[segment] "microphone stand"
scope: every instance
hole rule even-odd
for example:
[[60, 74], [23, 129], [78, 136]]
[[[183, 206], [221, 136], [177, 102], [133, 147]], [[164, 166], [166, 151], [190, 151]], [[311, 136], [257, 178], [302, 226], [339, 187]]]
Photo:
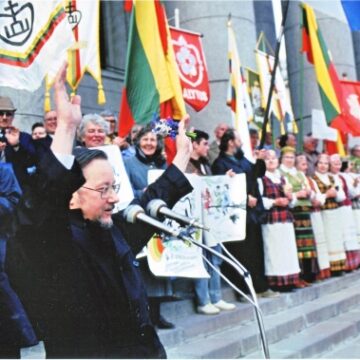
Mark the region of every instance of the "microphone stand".
[[227, 263], [231, 266], [243, 277], [246, 284], [250, 292], [252, 300], [247, 296], [239, 289], [206, 259], [206, 262], [237, 292], [241, 295], [245, 297], [254, 307], [257, 321], [259, 327], [262, 347], [263, 353], [265, 359], [270, 359], [270, 354], [261, 310], [258, 303], [255, 290], [254, 289], [251, 276], [245, 267], [235, 258], [228, 251], [221, 243], [222, 250], [223, 248], [228, 256], [222, 254], [208, 246], [199, 242], [195, 241], [189, 234], [191, 232], [191, 228], [189, 229], [184, 229], [174, 230], [179, 234], [175, 235], [182, 240], [190, 243], [201, 248], [206, 251], [221, 259]]
[[[138, 205], [131, 205], [125, 210], [123, 215], [126, 220], [131, 223], [134, 223], [138, 220], [146, 223], [165, 233], [201, 248], [226, 262], [236, 270], [244, 279], [249, 289], [252, 300], [241, 291], [219, 271], [216, 268], [215, 270], [226, 282], [230, 284], [232, 288], [247, 299], [254, 307], [261, 337], [262, 350], [266, 359], [270, 359], [268, 345], [262, 317], [262, 313], [257, 301], [256, 293], [253, 287], [251, 276], [247, 269], [222, 246], [223, 250], [229, 255], [226, 256], [206, 245], [196, 241], [190, 236], [194, 230], [194, 227], [190, 226], [186, 228], [173, 228], [166, 225], [150, 216], [144, 214], [144, 210]], [[212, 268], [214, 268], [211, 263]]]

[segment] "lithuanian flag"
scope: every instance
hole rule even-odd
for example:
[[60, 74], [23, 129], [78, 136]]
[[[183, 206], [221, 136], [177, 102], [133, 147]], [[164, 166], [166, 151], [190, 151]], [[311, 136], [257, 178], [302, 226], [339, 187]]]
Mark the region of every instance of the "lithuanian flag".
[[119, 136], [126, 136], [134, 123], [145, 125], [152, 120], [154, 113], [158, 114], [162, 117], [171, 116], [175, 119], [181, 119], [185, 114], [185, 106], [183, 98], [170, 36], [165, 11], [159, 0], [144, 1], [136, 0], [133, 5], [130, 24], [125, 79], [125, 86], [123, 90], [119, 119]]
[[[302, 51], [307, 54], [308, 61], [314, 65], [317, 80], [323, 107], [326, 119], [329, 124], [340, 132], [344, 133], [348, 133], [348, 128], [343, 118], [341, 105], [342, 99], [342, 93], [340, 81], [333, 63], [331, 59], [322, 35], [317, 23], [313, 9], [308, 4], [302, 4], [303, 17], [302, 38], [303, 42]], [[345, 154], [340, 135], [338, 132], [337, 152], [345, 156]]]

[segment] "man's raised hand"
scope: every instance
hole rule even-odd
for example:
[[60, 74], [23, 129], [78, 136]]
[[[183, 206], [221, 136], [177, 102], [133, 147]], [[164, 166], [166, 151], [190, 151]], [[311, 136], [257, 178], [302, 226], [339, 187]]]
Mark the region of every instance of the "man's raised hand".
[[82, 118], [81, 107], [81, 97], [77, 95], [70, 99], [66, 89], [65, 83], [66, 79], [66, 73], [68, 65], [66, 62], [64, 62], [58, 72], [56, 76], [54, 84], [55, 96], [55, 100], [57, 115], [57, 122], [59, 127], [63, 125], [77, 128], [80, 123]]

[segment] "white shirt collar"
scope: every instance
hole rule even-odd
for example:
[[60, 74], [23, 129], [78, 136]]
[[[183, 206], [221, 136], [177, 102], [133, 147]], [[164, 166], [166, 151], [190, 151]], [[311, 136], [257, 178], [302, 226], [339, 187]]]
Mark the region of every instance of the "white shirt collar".
[[269, 179], [275, 183], [280, 183], [281, 181], [281, 174], [279, 170], [277, 169], [273, 172], [266, 171], [265, 174], [265, 176], [269, 178]]
[[289, 168], [282, 164], [280, 166], [281, 171], [282, 171], [287, 174], [289, 174], [293, 176], [296, 176], [297, 175], [297, 171], [296, 167]]

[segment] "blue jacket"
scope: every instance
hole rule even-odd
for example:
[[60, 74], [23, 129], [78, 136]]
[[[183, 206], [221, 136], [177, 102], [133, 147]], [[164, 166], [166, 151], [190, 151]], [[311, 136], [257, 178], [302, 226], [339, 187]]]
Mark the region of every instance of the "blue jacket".
[[0, 240], [8, 240], [11, 235], [13, 235], [14, 225], [14, 214], [15, 208], [19, 201], [22, 193], [18, 182], [14, 174], [12, 164], [6, 163], [0, 163]]
[[[27, 347], [37, 344], [38, 341], [21, 302], [11, 286], [9, 282], [7, 274], [5, 272], [5, 265], [7, 241], [14, 233], [14, 211], [21, 195], [20, 187], [16, 178], [11, 164], [5, 163], [0, 163], [0, 347], [18, 350], [22, 347]], [[8, 353], [10, 357], [19, 355], [17, 354]]]

